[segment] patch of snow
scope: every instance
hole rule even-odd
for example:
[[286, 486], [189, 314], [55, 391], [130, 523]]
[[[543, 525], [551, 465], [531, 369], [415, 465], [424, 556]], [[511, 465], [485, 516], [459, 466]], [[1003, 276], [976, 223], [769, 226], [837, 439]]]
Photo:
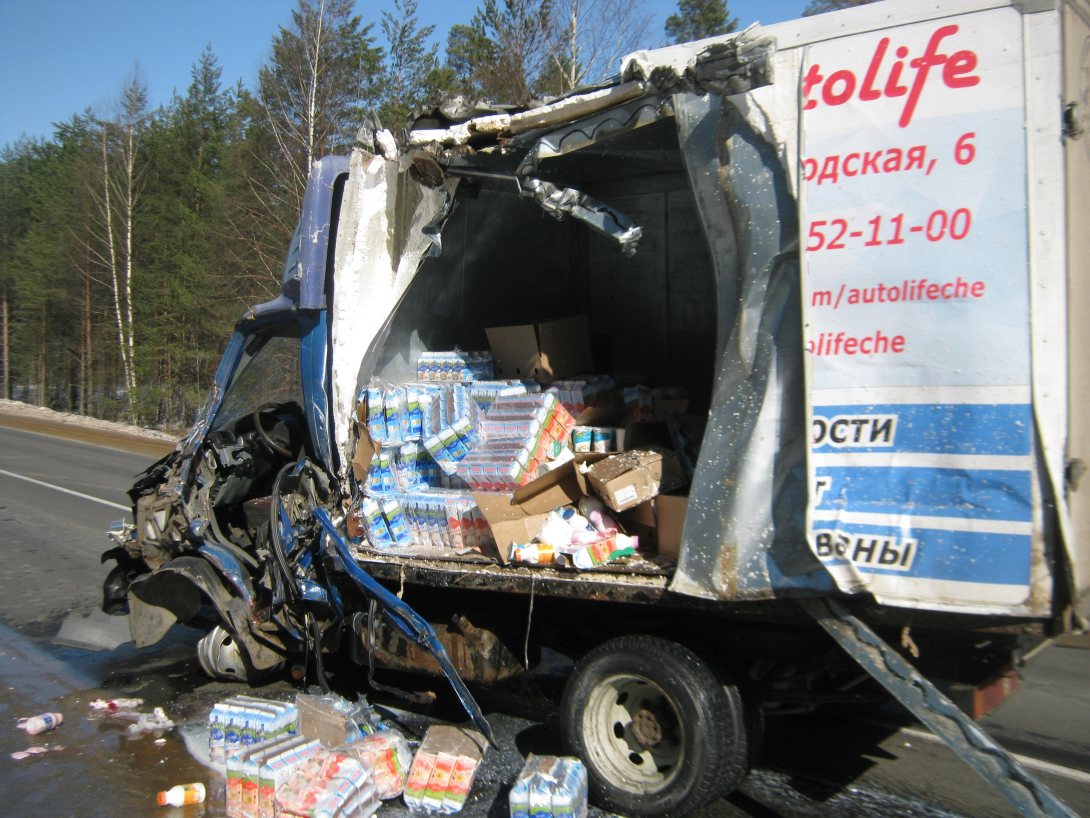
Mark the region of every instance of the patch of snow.
[[0, 399], [0, 414], [33, 418], [56, 423], [117, 433], [154, 440], [176, 442], [179, 436], [152, 429], [75, 414], [59, 412], [48, 408], [36, 406], [13, 400]]

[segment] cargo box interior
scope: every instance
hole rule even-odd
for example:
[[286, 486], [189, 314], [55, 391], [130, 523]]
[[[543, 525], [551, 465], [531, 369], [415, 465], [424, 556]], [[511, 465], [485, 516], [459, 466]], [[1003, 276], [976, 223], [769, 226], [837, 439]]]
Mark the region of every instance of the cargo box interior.
[[674, 119], [669, 119], [596, 143], [568, 155], [541, 161], [538, 176], [559, 186], [575, 188], [623, 212], [644, 230], [637, 253], [627, 258], [615, 242], [592, 231], [575, 219], [556, 220], [520, 194], [514, 177], [463, 177], [456, 195], [456, 204], [442, 231], [442, 254], [425, 261], [392, 319], [376, 361], [375, 378], [390, 384], [415, 379], [417, 357], [423, 350], [489, 349], [485, 328], [527, 324], [585, 314], [588, 320], [594, 373], [612, 375], [621, 383], [683, 388], [690, 400], [689, 413], [700, 418], [708, 413], [717, 344], [716, 288], [714, 272], [679, 148]]

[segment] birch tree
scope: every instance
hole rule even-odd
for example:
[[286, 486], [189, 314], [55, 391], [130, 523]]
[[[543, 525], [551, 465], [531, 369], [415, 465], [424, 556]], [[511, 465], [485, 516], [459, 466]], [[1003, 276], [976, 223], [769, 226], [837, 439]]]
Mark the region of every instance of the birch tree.
[[135, 360], [136, 339], [133, 298], [133, 234], [141, 180], [138, 165], [139, 138], [146, 121], [147, 93], [139, 78], [135, 76], [122, 89], [118, 116], [113, 120], [100, 123], [98, 135], [99, 158], [96, 188], [93, 192], [97, 213], [93, 235], [88, 239], [88, 246], [105, 278], [111, 294], [119, 357], [130, 422], [138, 422], [138, 383]]
[[604, 80], [620, 71], [620, 57], [648, 44], [651, 17], [639, 0], [553, 0], [549, 24], [549, 35], [546, 50], [549, 55], [549, 62], [539, 81], [540, 89], [548, 95], [560, 95], [587, 84]]
[[381, 50], [374, 46], [369, 26], [363, 26], [351, 0], [300, 0], [289, 28], [281, 27], [273, 42], [271, 63], [260, 70], [258, 96], [281, 161], [277, 170], [287, 172], [286, 186], [296, 208], [301, 200], [310, 166], [320, 156], [349, 146], [368, 105], [377, 101], [381, 75]]

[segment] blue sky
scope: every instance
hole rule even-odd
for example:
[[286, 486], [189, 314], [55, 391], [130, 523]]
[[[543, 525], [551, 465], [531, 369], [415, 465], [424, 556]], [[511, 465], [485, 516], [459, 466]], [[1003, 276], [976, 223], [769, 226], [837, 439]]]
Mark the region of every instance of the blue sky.
[[[175, 90], [183, 94], [190, 81], [190, 70], [206, 44], [210, 42], [222, 66], [224, 85], [233, 85], [238, 79], [251, 88], [279, 25], [288, 25], [295, 0], [0, 0], [0, 146], [10, 144], [21, 136], [46, 137], [52, 133], [52, 125], [88, 108], [107, 114], [136, 67], [147, 86], [152, 108], [167, 102]], [[768, 24], [800, 16], [806, 0], [729, 0], [729, 11], [745, 25], [757, 21]], [[434, 23], [443, 39], [449, 25], [470, 20], [479, 0], [418, 0], [418, 15], [422, 23]], [[651, 47], [662, 44], [664, 19], [676, 9], [676, 0], [639, 0], [653, 19]], [[382, 36], [377, 24], [383, 10], [393, 8], [392, 0], [358, 0], [357, 11], [365, 21], [375, 22], [375, 33]]]

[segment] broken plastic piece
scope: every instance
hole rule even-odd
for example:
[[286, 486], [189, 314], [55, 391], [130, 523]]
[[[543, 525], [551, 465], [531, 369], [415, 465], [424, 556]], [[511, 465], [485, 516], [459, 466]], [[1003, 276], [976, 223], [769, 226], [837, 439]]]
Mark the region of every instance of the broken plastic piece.
[[561, 188], [549, 182], [534, 177], [521, 180], [522, 195], [535, 200], [542, 209], [559, 220], [569, 215], [587, 224], [591, 229], [617, 241], [623, 254], [630, 257], [635, 254], [642, 236], [642, 228], [632, 222], [621, 212], [573, 188]]
[[115, 712], [134, 709], [141, 706], [145, 701], [140, 698], [119, 698], [109, 700], [97, 699], [90, 702], [89, 705], [92, 710], [111, 712]]
[[60, 751], [64, 749], [64, 745], [56, 745], [40, 746], [31, 746], [25, 750], [11, 753], [10, 757], [15, 760], [22, 760], [34, 755], [42, 754], [54, 751]]
[[174, 722], [169, 718], [161, 707], [156, 707], [151, 714], [141, 713], [137, 715], [137, 720], [128, 726], [128, 733], [131, 735], [139, 735], [145, 733], [163, 731], [175, 727]]

